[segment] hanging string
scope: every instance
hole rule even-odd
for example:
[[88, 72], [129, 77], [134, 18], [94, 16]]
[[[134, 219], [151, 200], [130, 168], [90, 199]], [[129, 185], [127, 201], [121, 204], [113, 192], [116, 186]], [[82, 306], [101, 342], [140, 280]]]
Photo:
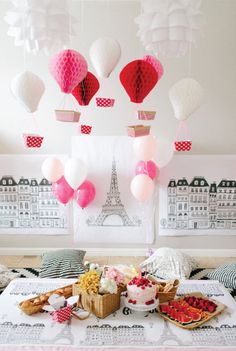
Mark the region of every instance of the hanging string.
[[106, 3], [106, 28], [108, 33], [109, 33], [110, 25], [109, 27], [110, 21], [110, 15], [109, 17], [110, 13], [110, 5], [109, 0], [107, 0]]
[[71, 8], [70, 4], [71, 4], [69, 0], [67, 0], [67, 5], [69, 17], [69, 21], [68, 25], [69, 29], [68, 27], [69, 32], [68, 35], [69, 33], [68, 44], [69, 42], [69, 47], [72, 47], [72, 26], [71, 19], [72, 21], [71, 16]]
[[84, 31], [84, 0], [81, 0], [81, 5], [80, 12], [81, 10], [80, 23], [80, 36], [82, 39], [82, 34]]
[[188, 77], [191, 77], [192, 67], [192, 33], [193, 35], [192, 31], [192, 27], [190, 30], [190, 38], [191, 40], [189, 41], [188, 54]]

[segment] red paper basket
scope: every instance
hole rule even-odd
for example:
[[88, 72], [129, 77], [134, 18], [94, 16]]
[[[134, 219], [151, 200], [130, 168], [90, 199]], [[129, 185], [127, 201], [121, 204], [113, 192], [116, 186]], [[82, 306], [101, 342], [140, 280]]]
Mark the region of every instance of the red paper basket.
[[81, 125], [81, 128], [80, 129], [82, 134], [90, 134], [92, 129], [92, 126], [86, 125]]
[[115, 99], [109, 98], [96, 98], [96, 103], [98, 107], [113, 107], [115, 102]]
[[39, 148], [43, 145], [42, 144], [44, 137], [34, 134], [23, 134], [23, 136], [24, 142], [26, 147], [31, 148]]
[[181, 141], [175, 141], [174, 144], [174, 149], [179, 152], [184, 151], [190, 151], [192, 147], [192, 141], [188, 140], [185, 140]]

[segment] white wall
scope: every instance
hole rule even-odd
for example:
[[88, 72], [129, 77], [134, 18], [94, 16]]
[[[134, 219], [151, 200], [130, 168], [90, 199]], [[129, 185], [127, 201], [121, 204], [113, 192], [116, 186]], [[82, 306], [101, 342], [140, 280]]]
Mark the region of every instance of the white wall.
[[[26, 56], [26, 63], [24, 63], [23, 48], [16, 48], [13, 44], [13, 39], [6, 35], [7, 26], [3, 19], [4, 14], [10, 7], [10, 1], [0, 0], [0, 41], [1, 45], [0, 66], [0, 95], [1, 103], [0, 146], [0, 153], [10, 153], [17, 154], [28, 153], [33, 154], [46, 153], [70, 153], [70, 138], [77, 133], [75, 126], [56, 122], [53, 113], [53, 109], [58, 106], [62, 97], [56, 84], [49, 74], [47, 67], [49, 58], [42, 54]], [[203, 0], [203, 8], [206, 18], [206, 25], [204, 29], [204, 35], [197, 48], [192, 50], [191, 75], [201, 83], [205, 90], [205, 103], [189, 120], [189, 129], [193, 142], [193, 154], [236, 154], [236, 104], [236, 43], [235, 39], [236, 27], [236, 0]], [[73, 40], [72, 47], [82, 53], [87, 59], [93, 72], [88, 53], [90, 44], [98, 37], [108, 35], [118, 39], [122, 48], [122, 56], [121, 61], [104, 88], [106, 92], [116, 98], [116, 106], [112, 109], [96, 109], [94, 100], [84, 113], [84, 121], [91, 123], [94, 127], [94, 135], [124, 135], [126, 126], [135, 122], [134, 115], [135, 105], [131, 104], [118, 79], [119, 72], [124, 65], [133, 59], [142, 57], [145, 53], [136, 35], [137, 28], [133, 20], [138, 14], [140, 10], [140, 4], [136, 1], [86, 1], [72, 0], [70, 9], [79, 20], [77, 37]], [[25, 67], [33, 71], [43, 78], [46, 84], [47, 90], [36, 116], [41, 132], [45, 137], [44, 147], [39, 150], [24, 149], [21, 133], [33, 127], [32, 119], [11, 96], [9, 89], [9, 84], [12, 78]], [[165, 69], [165, 74], [157, 86], [144, 103], [144, 108], [157, 110], [157, 118], [152, 127], [153, 134], [174, 139], [177, 122], [174, 118], [168, 98], [168, 90], [176, 81], [188, 75], [190, 70], [188, 57], [176, 59], [161, 59]], [[159, 237], [157, 232], [156, 245], [184, 248], [226, 248], [231, 249], [236, 247], [234, 237], [201, 237], [167, 238]], [[63, 247], [71, 245], [72, 237], [66, 237], [48, 238], [24, 236], [6, 236], [0, 236], [0, 246], [5, 247]]]

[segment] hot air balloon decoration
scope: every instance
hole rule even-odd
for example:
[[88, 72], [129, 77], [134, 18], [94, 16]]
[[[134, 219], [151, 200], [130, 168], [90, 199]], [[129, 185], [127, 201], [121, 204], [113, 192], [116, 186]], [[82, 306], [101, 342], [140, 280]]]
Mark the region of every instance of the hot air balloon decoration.
[[120, 73], [120, 80], [126, 92], [130, 98], [130, 101], [134, 103], [142, 103], [146, 97], [156, 85], [158, 81], [158, 74], [153, 66], [149, 63], [143, 60], [135, 60], [129, 63], [124, 67]]
[[[49, 70], [51, 74], [58, 84], [62, 92], [66, 94], [71, 94], [73, 90], [86, 76], [88, 71], [87, 63], [83, 56], [78, 52], [74, 50], [63, 50], [52, 57], [49, 63]], [[57, 120], [68, 122], [77, 122], [80, 115], [78, 111], [70, 110], [56, 110], [56, 116]]]
[[85, 78], [72, 90], [72, 94], [81, 106], [85, 106], [89, 105], [90, 102], [93, 97], [99, 89], [100, 85], [98, 80], [95, 75], [94, 76], [91, 72], [87, 72], [87, 74]]
[[[16, 75], [13, 79], [11, 83], [11, 91], [13, 95], [16, 99], [24, 108], [24, 109], [34, 117], [33, 113], [37, 110], [40, 102], [45, 90], [45, 85], [41, 78], [34, 73], [30, 71], [23, 71]], [[38, 148], [42, 146], [43, 137], [37, 134], [23, 134], [23, 138], [26, 148]]]
[[[172, 105], [175, 117], [180, 121], [179, 124], [174, 143], [174, 147], [175, 151], [190, 151], [192, 147], [192, 142], [188, 136], [186, 121], [200, 106], [203, 100], [203, 90], [200, 84], [195, 80], [191, 78], [184, 78], [173, 85], [169, 91], [169, 98]], [[184, 136], [183, 139], [178, 139], [181, 132]]]
[[[121, 49], [119, 43], [115, 39], [108, 37], [99, 38], [93, 42], [90, 48], [90, 58], [98, 77], [104, 81], [105, 79], [109, 78], [112, 72], [118, 64], [121, 54]], [[114, 106], [115, 100], [112, 98], [100, 97], [96, 99], [96, 103], [98, 107], [110, 107]]]

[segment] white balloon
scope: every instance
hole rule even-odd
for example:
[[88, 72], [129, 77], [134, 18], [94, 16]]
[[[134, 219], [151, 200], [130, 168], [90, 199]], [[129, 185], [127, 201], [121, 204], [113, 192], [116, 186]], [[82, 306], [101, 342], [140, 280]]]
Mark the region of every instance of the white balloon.
[[73, 189], [77, 189], [83, 182], [86, 178], [87, 174], [87, 168], [84, 162], [80, 159], [75, 158], [71, 158], [66, 162], [65, 166], [64, 175], [67, 182]]
[[163, 138], [158, 139], [157, 137], [157, 145], [155, 159], [157, 166], [161, 168], [166, 166], [171, 160], [173, 156], [174, 152], [172, 143], [168, 140], [164, 138]]
[[147, 175], [143, 174], [138, 174], [140, 175], [136, 175], [132, 180], [130, 185], [130, 189], [132, 194], [138, 201], [143, 202], [147, 201], [152, 195], [154, 190], [154, 183], [151, 178]]
[[118, 42], [112, 38], [106, 37], [102, 37], [104, 38], [100, 38], [93, 42], [90, 48], [90, 53], [89, 51], [91, 61], [98, 76], [102, 78], [108, 78], [111, 73], [117, 64], [120, 58], [121, 54], [121, 50], [120, 46]]
[[152, 159], [155, 155], [156, 151], [157, 143], [156, 139], [151, 135], [147, 135], [147, 136], [138, 137], [134, 138], [133, 145], [133, 149], [135, 154], [137, 158], [143, 161], [147, 161]]
[[41, 168], [43, 176], [49, 181], [51, 182], [55, 182], [59, 180], [63, 175], [64, 171], [62, 162], [58, 159], [54, 157], [50, 157], [46, 159], [45, 159], [42, 165], [42, 168]]
[[16, 99], [20, 102], [29, 113], [35, 112], [38, 108], [39, 103], [45, 90], [45, 86], [43, 81], [36, 75], [32, 72], [28, 71], [25, 71], [20, 73], [12, 80], [11, 85], [11, 90]]
[[196, 80], [189, 78], [185, 78], [175, 83], [169, 91], [169, 98], [173, 108], [175, 116], [178, 120], [185, 120], [194, 112], [199, 108], [203, 100], [203, 90], [200, 84]]

